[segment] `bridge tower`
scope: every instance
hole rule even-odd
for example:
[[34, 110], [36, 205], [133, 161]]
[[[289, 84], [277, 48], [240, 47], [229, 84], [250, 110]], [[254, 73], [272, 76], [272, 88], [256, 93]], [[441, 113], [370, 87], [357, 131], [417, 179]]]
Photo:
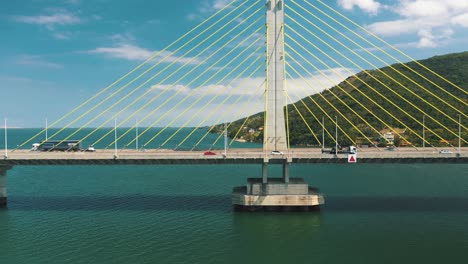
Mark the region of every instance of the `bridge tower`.
[[[266, 75], [264, 140], [263, 144], [264, 158], [262, 169], [262, 178], [249, 178], [246, 186], [235, 187], [233, 191], [232, 200], [235, 209], [252, 211], [260, 209], [279, 210], [306, 210], [316, 207], [324, 202], [323, 197], [316, 188], [312, 188], [301, 178], [289, 178], [289, 168], [290, 164], [288, 140], [286, 134], [286, 126], [284, 110], [285, 102], [285, 65], [284, 42], [284, 15], [285, 9], [284, 0], [266, 0], [267, 51], [267, 66]], [[270, 163], [282, 165], [283, 178], [268, 178], [268, 167]]]
[[285, 75], [284, 46], [284, 4], [283, 0], [268, 0], [266, 5], [267, 35], [267, 68], [265, 100], [265, 106], [266, 116], [265, 120], [264, 149], [265, 152], [277, 151], [286, 152], [288, 149], [285, 125], [284, 111]]

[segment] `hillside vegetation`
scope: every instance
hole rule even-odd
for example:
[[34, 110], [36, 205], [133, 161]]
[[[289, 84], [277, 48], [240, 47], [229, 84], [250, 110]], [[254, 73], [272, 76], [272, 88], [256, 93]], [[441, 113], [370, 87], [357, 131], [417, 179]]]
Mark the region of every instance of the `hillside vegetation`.
[[[291, 145], [301, 146], [310, 145], [317, 146], [321, 144], [315, 138], [322, 139], [322, 131], [321, 118], [325, 115], [325, 128], [330, 131], [325, 135], [326, 145], [333, 144], [335, 125], [333, 120], [337, 115], [339, 126], [346, 132], [348, 137], [340, 129], [339, 136], [339, 143], [343, 145], [356, 144], [369, 144], [369, 139], [375, 142], [382, 142], [382, 130], [386, 128], [406, 130], [402, 135], [406, 141], [397, 137], [394, 144], [398, 145], [403, 142], [418, 146], [422, 145], [422, 127], [416, 120], [422, 121], [424, 114], [426, 127], [425, 137], [429, 144], [437, 146], [449, 144], [458, 145], [458, 138], [453, 133], [458, 134], [458, 124], [448, 119], [444, 114], [458, 120], [458, 114], [449, 105], [467, 114], [468, 92], [468, 52], [433, 57], [419, 62], [463, 89], [458, 89], [423, 68], [414, 62], [403, 64], [397, 64], [377, 70], [362, 72], [348, 78], [337, 86], [333, 87], [318, 94], [314, 94], [286, 107], [289, 120], [290, 141]], [[228, 130], [229, 137], [234, 137], [244, 123], [237, 137], [247, 141], [262, 142], [263, 136], [264, 112], [248, 117], [232, 122]], [[296, 109], [296, 107], [306, 120], [315, 136], [310, 131]], [[213, 133], [222, 131], [222, 125], [214, 126]], [[468, 140], [467, 130], [463, 130], [463, 139]], [[438, 85], [456, 98], [449, 95], [433, 84]], [[405, 65], [418, 72], [411, 72]], [[396, 72], [395, 70], [402, 72], [407, 78]], [[438, 99], [434, 95], [443, 99], [447, 104]], [[430, 92], [424, 91], [418, 84]], [[355, 112], [349, 111], [351, 107]], [[315, 119], [311, 113], [315, 113]], [[416, 73], [424, 76], [427, 80]]]

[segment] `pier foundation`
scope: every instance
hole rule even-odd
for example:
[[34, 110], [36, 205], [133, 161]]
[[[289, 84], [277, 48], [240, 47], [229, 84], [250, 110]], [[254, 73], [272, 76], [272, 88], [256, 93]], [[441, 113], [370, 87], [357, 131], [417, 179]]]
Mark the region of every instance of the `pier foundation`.
[[324, 199], [318, 188], [310, 187], [303, 178], [289, 178], [289, 163], [283, 164], [283, 178], [267, 178], [266, 167], [266, 162], [262, 166], [262, 178], [249, 178], [246, 186], [234, 187], [232, 195], [232, 203], [235, 210], [240, 211], [307, 211], [319, 209], [319, 205], [324, 204]]
[[11, 167], [4, 166], [0, 166], [0, 208], [3, 208], [7, 206], [7, 180], [6, 178], [7, 172]]

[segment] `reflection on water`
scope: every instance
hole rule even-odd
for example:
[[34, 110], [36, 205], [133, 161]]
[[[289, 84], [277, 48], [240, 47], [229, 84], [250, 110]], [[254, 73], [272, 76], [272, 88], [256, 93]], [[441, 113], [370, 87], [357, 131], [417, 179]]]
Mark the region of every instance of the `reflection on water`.
[[22, 196], [12, 196], [7, 210], [36, 211], [99, 211], [111, 210], [134, 211], [216, 211], [223, 212], [230, 211], [231, 203], [230, 196], [214, 195], [183, 195], [179, 196], [175, 195], [136, 195], [106, 196], [99, 195], [97, 196], [62, 196], [58, 197], [52, 196], [30, 197]]
[[272, 212], [252, 213], [239, 212], [232, 215], [233, 226], [234, 248], [243, 253], [233, 255], [234, 263], [304, 263], [308, 260], [310, 251], [308, 247], [320, 247], [320, 227], [322, 219], [322, 215], [320, 211], [315, 212], [291, 213], [276, 213]]

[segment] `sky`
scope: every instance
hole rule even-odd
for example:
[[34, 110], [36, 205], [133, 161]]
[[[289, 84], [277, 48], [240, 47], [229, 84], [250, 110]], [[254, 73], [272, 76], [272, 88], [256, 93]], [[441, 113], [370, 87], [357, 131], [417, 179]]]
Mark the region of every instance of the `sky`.
[[[123, 120], [159, 92], [173, 89], [163, 95], [149, 109], [161, 108], [154, 113], [146, 109], [131, 117], [128, 122], [150, 116], [145, 124], [151, 124], [162, 111], [171, 109], [179, 102], [178, 108], [162, 119], [156, 126], [169, 124], [173, 126], [206, 124], [238, 118], [262, 110], [262, 89], [264, 70], [240, 72], [247, 65], [235, 70], [235, 65], [242, 63], [234, 58], [240, 51], [227, 54], [230, 49], [244, 47], [246, 61], [259, 66], [265, 63], [253, 60], [262, 53], [264, 14], [264, 1], [249, 0], [236, 2], [223, 9], [231, 0], [179, 0], [163, 1], [129, 0], [2, 0], [0, 6], [0, 116], [7, 118], [9, 127], [42, 127], [46, 118], [52, 123], [106, 87], [154, 54], [158, 54], [155, 61], [162, 61], [160, 67], [173, 63], [172, 69], [155, 68], [162, 74], [146, 84], [138, 81], [131, 85], [143, 84], [142, 91], [149, 92], [135, 106], [121, 111], [124, 106], [118, 106], [104, 113], [111, 103], [116, 103], [120, 95], [111, 99], [95, 110], [104, 116], [87, 126], [97, 126], [116, 117]], [[438, 55], [466, 51], [468, 44], [468, 0], [329, 0], [323, 2], [416, 60]], [[394, 52], [379, 41], [375, 47], [363, 41], [360, 47], [353, 47], [342, 56], [336, 54], [336, 63], [324, 54], [333, 52], [325, 41], [316, 40], [317, 45], [323, 50], [315, 53], [326, 62], [304, 69], [298, 65], [314, 56], [303, 51], [304, 57], [291, 53], [289, 64], [300, 72], [291, 71], [288, 79], [292, 100], [326, 89], [362, 69], [344, 58], [354, 53], [363, 54], [379, 47], [390, 52]], [[227, 40], [209, 45], [222, 37], [211, 37], [198, 48], [199, 41], [182, 40], [165, 50], [174, 41], [217, 12], [221, 12], [213, 21], [230, 11], [239, 14], [232, 25], [221, 30], [226, 33], [233, 25], [241, 26], [227, 35]], [[323, 32], [304, 21], [297, 24], [288, 22], [286, 41], [295, 49], [301, 49], [290, 40], [301, 40], [300, 34], [307, 34], [298, 24], [302, 24], [317, 34], [329, 33], [346, 43], [346, 37], [357, 40], [356, 36], [348, 32], [342, 35], [322, 24]], [[300, 20], [298, 13], [308, 17], [307, 10], [325, 19], [313, 6], [330, 13], [326, 7], [315, 0], [286, 0], [286, 10], [291, 17]], [[235, 110], [220, 118], [206, 117], [207, 113], [228, 107]], [[375, 57], [370, 57], [371, 64], [362, 64], [363, 69], [385, 66]], [[127, 89], [122, 95], [130, 95], [124, 103], [125, 107], [142, 93], [131, 94]], [[194, 80], [204, 72], [198, 71], [197, 64], [212, 72], [201, 80]], [[335, 15], [334, 16], [361, 35], [363, 30]], [[72, 126], [83, 125], [94, 116], [92, 112]], [[184, 114], [184, 108], [195, 102], [195, 98], [200, 98], [199, 104]], [[216, 70], [228, 70], [234, 74], [215, 77]], [[206, 94], [219, 96], [212, 102], [200, 96]], [[187, 79], [180, 80], [175, 77], [194, 71]], [[173, 77], [168, 76], [183, 65], [188, 65]], [[219, 64], [213, 65], [223, 54], [228, 56]], [[197, 87], [201, 87], [186, 100], [181, 95], [189, 95]], [[393, 54], [403, 61], [409, 61], [408, 57]], [[97, 105], [105, 100], [97, 98], [91, 105]], [[240, 89], [233, 92], [236, 87], [249, 87], [248, 92]], [[198, 57], [202, 47], [210, 49]], [[219, 54], [214, 51], [223, 45], [224, 49]], [[174, 103], [163, 104], [171, 98], [175, 98]], [[183, 53], [192, 47], [196, 48], [194, 52]], [[209, 103], [213, 104], [205, 109], [201, 105]], [[188, 116], [172, 122], [177, 116]], [[311, 85], [318, 87], [316, 91], [309, 89]], [[256, 38], [260, 41], [248, 47]], [[69, 120], [80, 115], [76, 112]], [[204, 24], [198, 32], [209, 26]], [[252, 100], [245, 104], [249, 95]], [[249, 94], [244, 99], [240, 94]], [[182, 47], [180, 51], [174, 52], [178, 47]], [[225, 68], [229, 61], [235, 61]], [[244, 33], [239, 28], [247, 28]], [[344, 49], [337, 44], [338, 50]], [[305, 80], [300, 78], [303, 73]]]

